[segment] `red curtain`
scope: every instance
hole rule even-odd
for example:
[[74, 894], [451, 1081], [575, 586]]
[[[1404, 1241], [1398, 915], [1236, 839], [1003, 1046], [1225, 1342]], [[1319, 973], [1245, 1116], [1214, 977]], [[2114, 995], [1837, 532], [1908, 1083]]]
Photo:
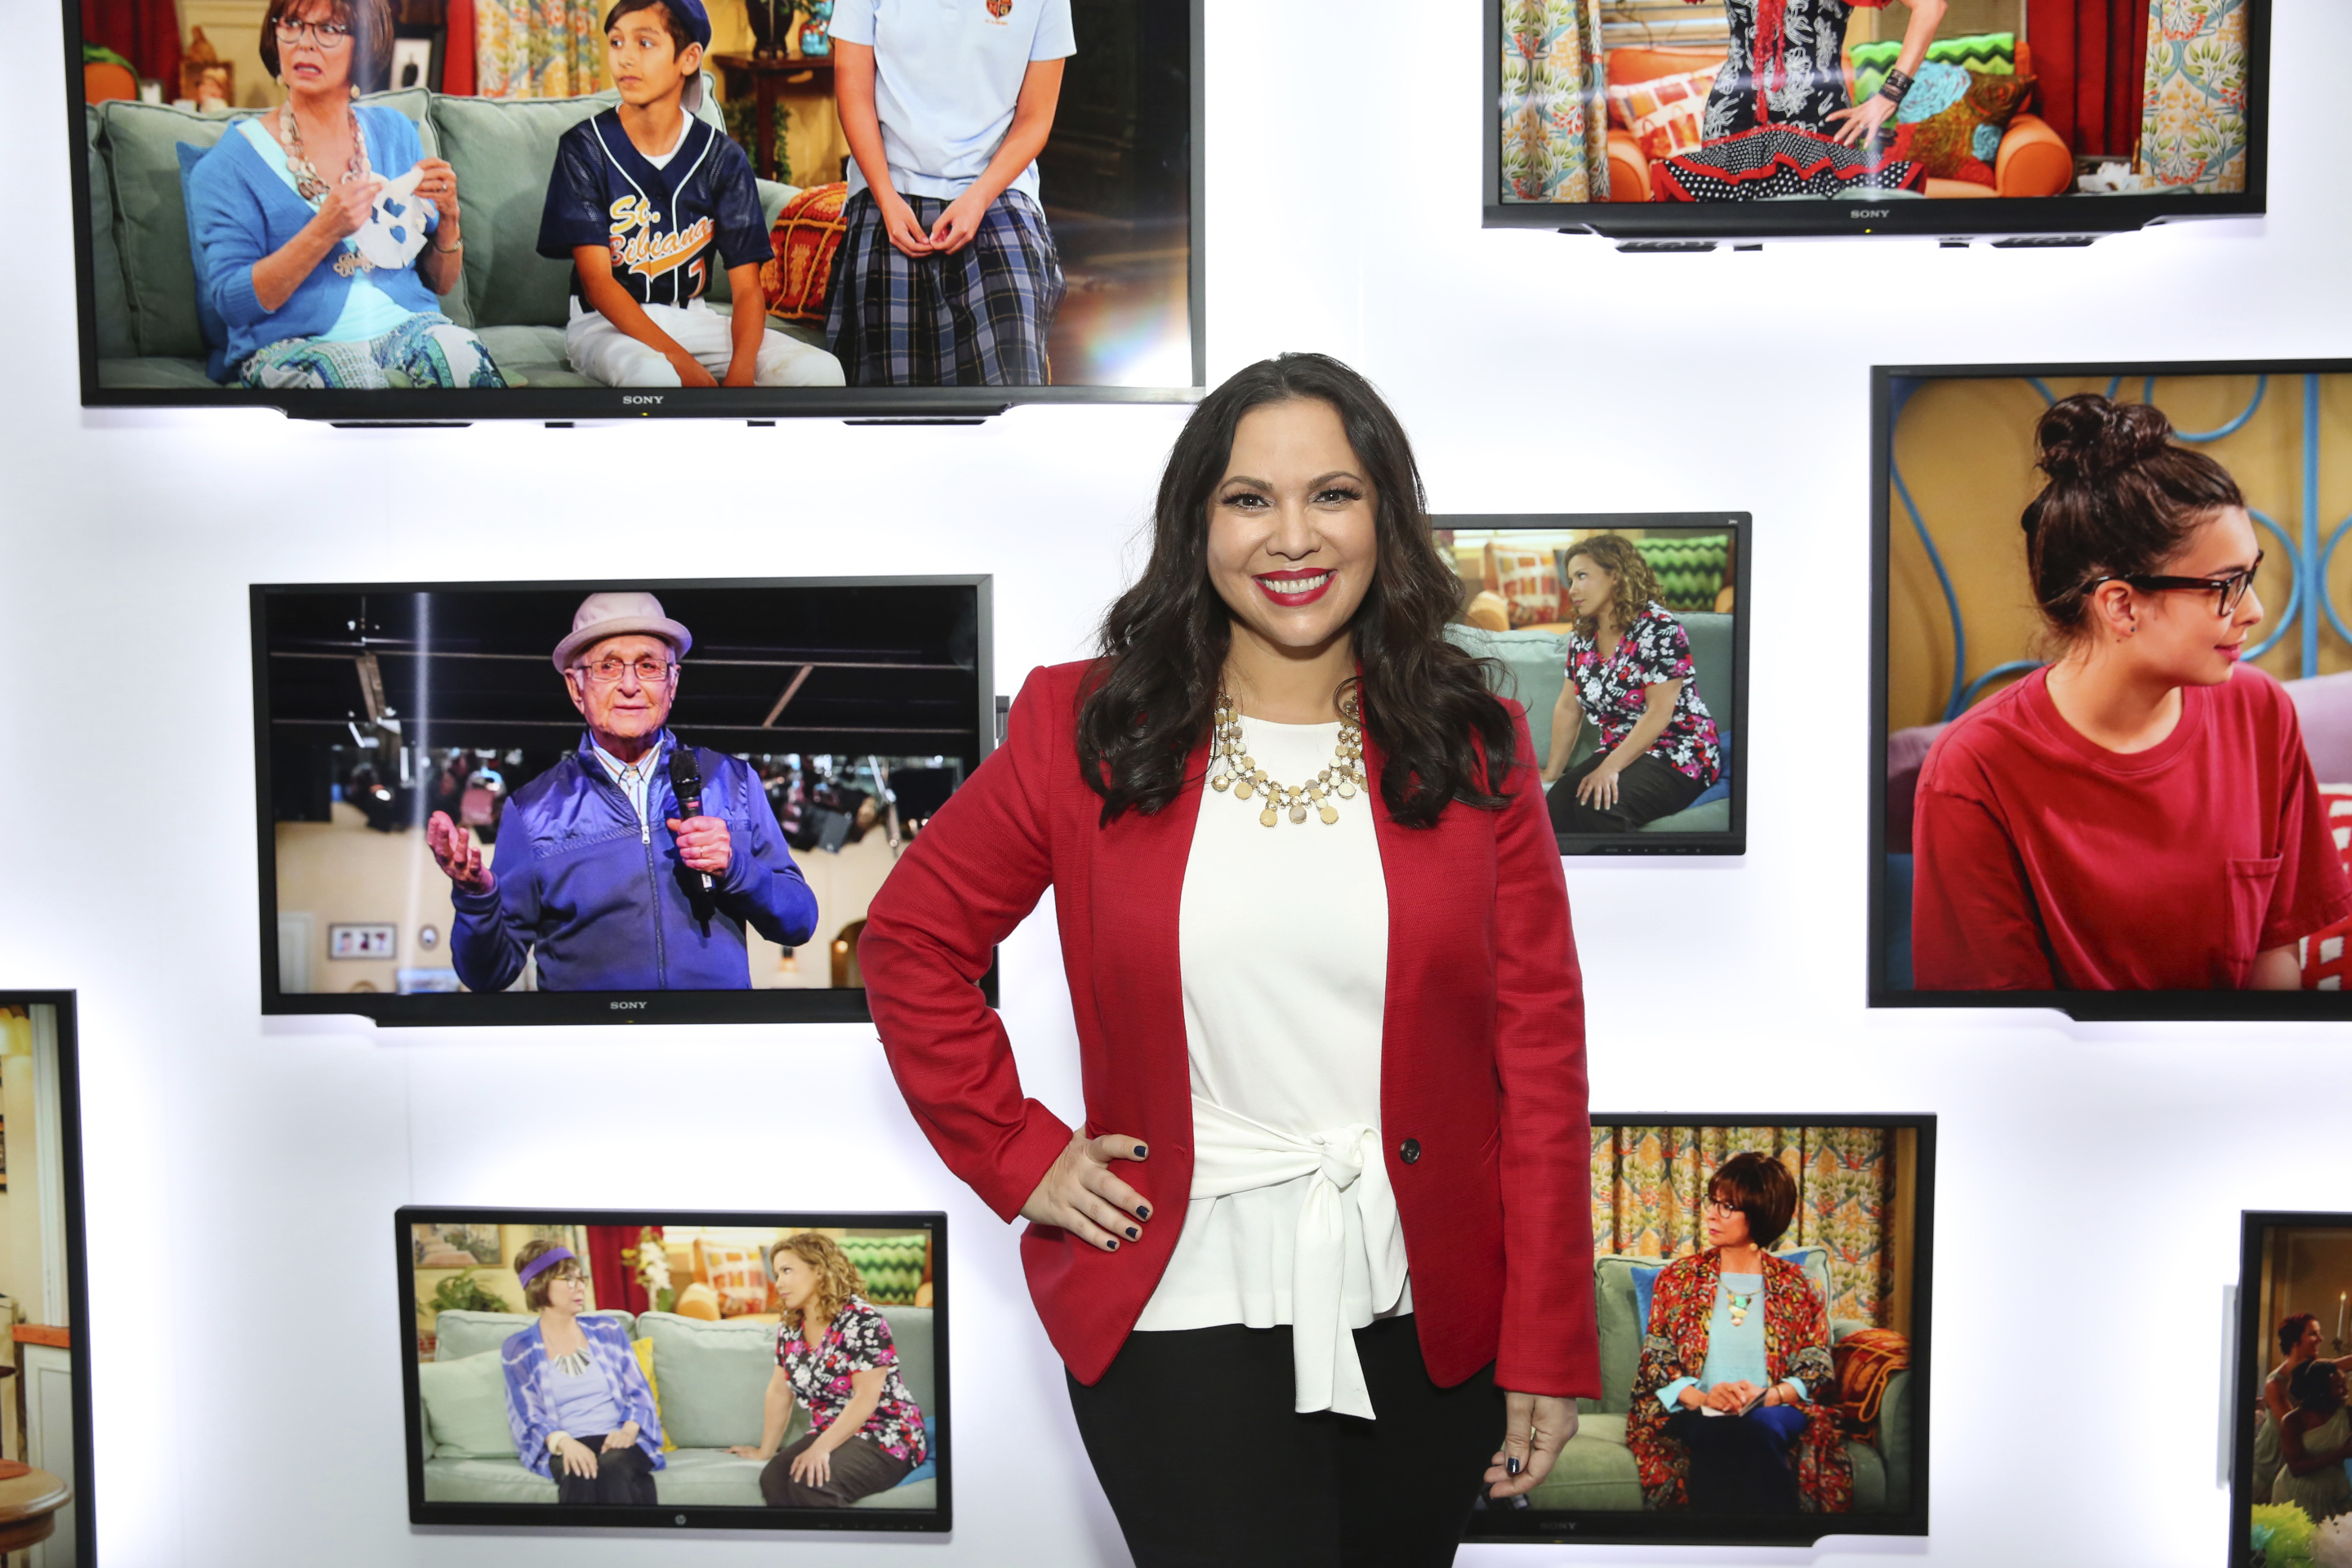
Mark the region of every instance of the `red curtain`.
[[440, 90], [446, 94], [467, 96], [475, 95], [475, 51], [476, 9], [472, 0], [449, 0], [446, 13], [446, 35], [443, 57], [443, 79]]
[[2140, 133], [2150, 0], [2027, 0], [2028, 41], [2042, 101], [2042, 115], [2075, 153], [2129, 157]]
[[109, 47], [130, 60], [140, 77], [162, 79], [166, 101], [177, 97], [181, 43], [176, 0], [80, 0], [80, 27], [83, 42]]
[[590, 1270], [598, 1308], [640, 1313], [649, 1310], [652, 1305], [634, 1269], [621, 1256], [624, 1250], [638, 1247], [642, 1226], [587, 1226], [587, 1240]]

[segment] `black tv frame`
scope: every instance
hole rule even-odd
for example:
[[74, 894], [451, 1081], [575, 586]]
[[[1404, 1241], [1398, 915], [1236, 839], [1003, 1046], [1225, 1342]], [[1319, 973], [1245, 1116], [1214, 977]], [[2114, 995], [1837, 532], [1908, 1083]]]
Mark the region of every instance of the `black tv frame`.
[[1432, 528], [1460, 530], [1599, 531], [1630, 529], [1685, 529], [1731, 532], [1733, 539], [1734, 640], [1733, 710], [1727, 719], [1734, 739], [1729, 756], [1731, 823], [1727, 831], [1701, 833], [1554, 834], [1562, 856], [1629, 857], [1675, 856], [1744, 856], [1747, 847], [1748, 744], [1747, 723], [1749, 707], [1751, 563], [1754, 533], [1752, 514], [1745, 511], [1692, 511], [1686, 512], [1432, 514]]
[[1599, 1510], [1551, 1510], [1486, 1504], [1471, 1514], [1464, 1540], [1546, 1542], [1558, 1545], [1811, 1546], [1830, 1536], [1927, 1536], [1929, 1529], [1934, 1212], [1937, 1118], [1932, 1113], [1757, 1112], [1727, 1114], [1656, 1113], [1593, 1113], [1594, 1128], [1627, 1126], [1832, 1128], [1863, 1127], [1912, 1130], [1916, 1135], [1911, 1344], [1912, 1479], [1910, 1508], [1899, 1513], [1809, 1514], [1730, 1518], [1693, 1513]]
[[1900, 991], [1885, 984], [1889, 936], [1885, 843], [1887, 668], [1891, 581], [1891, 546], [1896, 511], [1891, 497], [1897, 383], [1927, 380], [2119, 379], [2128, 386], [2146, 378], [2352, 374], [2352, 360], [2277, 360], [2196, 362], [2115, 362], [1994, 365], [1874, 366], [1871, 374], [1871, 583], [1866, 1005], [1875, 1008], [2037, 1008], [2056, 1010], [2079, 1022], [2336, 1020], [2352, 1017], [2352, 993], [2314, 991]]
[[[975, 592], [974, 770], [992, 752], [1000, 735], [993, 672], [992, 574], [784, 578], [573, 580], [358, 584], [273, 584], [250, 586], [259, 952], [260, 1009], [265, 1016], [360, 1015], [384, 1027], [599, 1024], [870, 1022], [864, 988], [494, 993], [282, 993], [277, 943], [277, 893], [268, 677], [268, 608], [272, 597], [286, 595], [553, 592], [582, 595], [617, 588], [646, 590], [660, 595], [681, 591], [968, 586]], [[979, 987], [992, 1007], [998, 1002], [998, 965], [993, 959]]]
[[55, 1130], [59, 1144], [67, 1298], [69, 1319], [75, 1477], [68, 1506], [73, 1510], [76, 1551], [72, 1568], [94, 1568], [99, 1561], [90, 1362], [92, 1342], [90, 1323], [77, 992], [70, 990], [0, 989], [0, 1006], [49, 1006], [55, 1013], [58, 1054], [58, 1125]]
[[[530, 1530], [589, 1527], [635, 1529], [816, 1530], [868, 1532], [945, 1534], [952, 1531], [948, 1217], [943, 1211], [809, 1211], [623, 1210], [413, 1205], [396, 1209], [394, 1218], [408, 1517], [412, 1526], [509, 1527]], [[757, 1226], [782, 1232], [816, 1228], [929, 1230], [931, 1242], [935, 1408], [924, 1412], [934, 1418], [937, 1508], [892, 1510], [852, 1508], [793, 1510], [762, 1507], [590, 1505], [432, 1502], [424, 1498], [424, 1429], [415, 1348], [416, 1305], [411, 1248], [412, 1225], [439, 1223], [520, 1224], [544, 1223], [604, 1226]]]
[[1189, 11], [1189, 122], [1186, 143], [1189, 221], [1187, 288], [1192, 384], [1180, 387], [1056, 386], [872, 388], [721, 388], [522, 387], [479, 393], [441, 389], [329, 390], [104, 388], [99, 383], [95, 250], [80, 56], [82, 37], [79, 0], [62, 0], [66, 146], [69, 151], [79, 395], [82, 407], [275, 408], [287, 416], [342, 426], [460, 426], [485, 420], [538, 421], [559, 428], [587, 421], [665, 417], [725, 418], [768, 426], [780, 418], [826, 417], [855, 423], [974, 424], [1021, 405], [1168, 405], [1197, 402], [1205, 393], [1205, 0], [1181, 0]]
[[1738, 242], [1880, 236], [1937, 238], [1950, 244], [1989, 239], [1997, 249], [2084, 247], [2099, 237], [2172, 222], [2260, 216], [2265, 212], [2270, 117], [2271, 0], [2249, 0], [2247, 100], [2250, 106], [2246, 188], [2239, 193], [1999, 197], [1940, 200], [1895, 199], [1874, 205], [1840, 200], [1691, 203], [1506, 203], [1502, 198], [1501, 145], [1502, 0], [1478, 0], [1484, 10], [1480, 144], [1483, 174], [1482, 226], [1601, 236], [1633, 251], [1702, 251]]

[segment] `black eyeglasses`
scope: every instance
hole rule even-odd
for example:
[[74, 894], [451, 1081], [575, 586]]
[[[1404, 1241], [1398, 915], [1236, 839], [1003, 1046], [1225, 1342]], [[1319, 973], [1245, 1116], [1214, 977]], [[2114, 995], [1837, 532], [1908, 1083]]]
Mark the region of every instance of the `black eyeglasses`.
[[2143, 591], [2207, 592], [2216, 595], [2216, 614], [2221, 617], [2231, 615], [2250, 590], [2264, 555], [2259, 552], [2255, 563], [2242, 571], [2220, 578], [2203, 578], [2139, 574], [2115, 575], [2095, 579], [2090, 586], [2094, 588], [2107, 581], [2118, 581]]

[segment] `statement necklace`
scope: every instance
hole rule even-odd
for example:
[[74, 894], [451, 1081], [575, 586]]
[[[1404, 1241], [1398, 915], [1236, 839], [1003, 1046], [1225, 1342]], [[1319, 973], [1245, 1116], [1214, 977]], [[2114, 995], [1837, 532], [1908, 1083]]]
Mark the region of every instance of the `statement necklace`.
[[[278, 116], [278, 128], [289, 173], [294, 176], [298, 192], [306, 201], [318, 202], [332, 188], [305, 155], [291, 97], [281, 102]], [[352, 149], [346, 169], [337, 184], [365, 178], [370, 172], [363, 139], [353, 110], [346, 109]]]
[[1735, 1329], [1742, 1326], [1749, 1310], [1752, 1307], [1759, 1292], [1752, 1291], [1743, 1294], [1732, 1292], [1727, 1289], [1725, 1293], [1728, 1303], [1730, 1323]]
[[1274, 827], [1285, 811], [1294, 825], [1306, 822], [1309, 802], [1315, 805], [1325, 826], [1338, 823], [1339, 814], [1329, 796], [1350, 800], [1369, 784], [1361, 770], [1362, 733], [1352, 700], [1342, 700], [1339, 734], [1333, 763], [1302, 786], [1286, 786], [1269, 779], [1244, 750], [1237, 705], [1221, 685], [1216, 699], [1210, 785], [1221, 793], [1230, 788], [1235, 799], [1245, 801], [1262, 792], [1267, 802], [1258, 817], [1263, 826]]

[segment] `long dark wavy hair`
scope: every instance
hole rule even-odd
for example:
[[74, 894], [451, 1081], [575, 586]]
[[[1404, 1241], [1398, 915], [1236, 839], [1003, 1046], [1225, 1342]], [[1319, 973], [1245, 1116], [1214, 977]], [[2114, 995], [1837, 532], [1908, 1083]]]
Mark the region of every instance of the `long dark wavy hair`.
[[1387, 753], [1377, 784], [1393, 819], [1408, 826], [1431, 826], [1453, 801], [1496, 810], [1507, 801], [1498, 788], [1507, 772], [1480, 758], [1514, 758], [1515, 724], [1487, 682], [1486, 665], [1446, 640], [1442, 630], [1460, 602], [1461, 582], [1433, 540], [1420, 477], [1402, 426], [1368, 382], [1339, 361], [1317, 353], [1289, 353], [1244, 368], [1198, 404], [1173, 447], [1156, 497], [1152, 549], [1142, 576], [1107, 611], [1076, 731], [1085, 778], [1102, 798], [1105, 826], [1131, 806], [1150, 815], [1180, 795], [1191, 751], [1210, 734], [1216, 692], [1231, 641], [1230, 613], [1208, 577], [1207, 545], [1211, 498], [1224, 476], [1237, 424], [1251, 409], [1292, 399], [1315, 399], [1334, 408], [1376, 499], [1376, 563], [1367, 594], [1349, 624], [1361, 671], [1354, 691], [1363, 729]]

